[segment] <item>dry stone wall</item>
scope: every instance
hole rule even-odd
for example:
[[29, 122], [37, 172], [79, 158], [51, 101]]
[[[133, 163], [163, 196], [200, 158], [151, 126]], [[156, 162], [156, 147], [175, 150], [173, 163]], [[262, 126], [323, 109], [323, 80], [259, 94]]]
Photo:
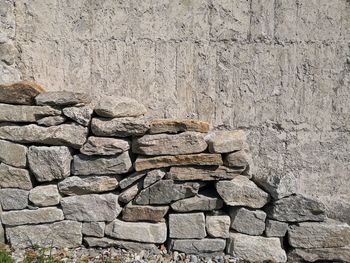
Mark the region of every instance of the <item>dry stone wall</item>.
[[296, 179], [293, 175], [260, 174], [259, 169], [254, 167], [245, 132], [241, 130], [210, 131], [208, 122], [185, 119], [150, 119], [145, 117], [146, 108], [133, 99], [122, 97], [103, 97], [93, 104], [88, 94], [64, 91], [46, 92], [38, 85], [28, 82], [22, 82], [0, 87], [0, 242], [6, 242], [16, 248], [26, 248], [34, 245], [72, 248], [84, 245], [91, 247], [104, 247], [113, 246], [131, 249], [139, 248], [155, 250], [165, 244], [169, 250], [191, 254], [212, 255], [226, 253], [233, 255], [238, 259], [250, 262], [264, 261], [287, 262], [327, 260], [350, 262], [350, 225], [327, 218], [324, 204], [298, 193]]

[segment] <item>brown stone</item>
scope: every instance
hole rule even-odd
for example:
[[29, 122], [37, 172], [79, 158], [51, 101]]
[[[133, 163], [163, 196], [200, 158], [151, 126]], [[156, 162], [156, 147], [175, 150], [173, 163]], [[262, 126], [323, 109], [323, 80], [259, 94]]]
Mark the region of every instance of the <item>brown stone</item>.
[[209, 128], [209, 124], [206, 122], [188, 119], [157, 119], [152, 121], [151, 120], [149, 133], [151, 134], [168, 133], [176, 133], [188, 131], [192, 131], [204, 133], [208, 132]]
[[134, 205], [129, 203], [123, 210], [122, 213], [122, 219], [125, 221], [142, 221], [161, 222], [164, 217], [169, 209], [169, 207], [167, 206], [156, 206], [138, 205]]
[[44, 90], [40, 85], [29, 81], [22, 81], [20, 82], [15, 83], [8, 85], [0, 85], [0, 102], [3, 103], [13, 104], [32, 105], [34, 104], [34, 98], [39, 94], [45, 91]]
[[171, 167], [170, 171], [166, 177], [170, 179], [181, 181], [188, 181], [197, 180], [204, 181], [225, 180], [229, 180], [234, 178], [240, 174], [242, 170], [231, 169], [224, 166], [181, 166], [177, 167]]

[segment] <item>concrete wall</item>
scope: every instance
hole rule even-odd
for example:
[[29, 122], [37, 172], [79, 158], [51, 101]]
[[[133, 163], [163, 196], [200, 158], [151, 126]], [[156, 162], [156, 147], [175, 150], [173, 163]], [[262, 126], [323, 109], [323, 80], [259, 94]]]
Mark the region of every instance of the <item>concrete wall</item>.
[[[1, 33], [12, 39], [17, 48], [16, 65], [9, 68], [15, 72], [14, 79], [19, 77], [17, 69], [23, 79], [33, 79], [45, 86], [47, 90], [64, 90], [85, 91], [98, 97], [102, 94], [124, 95], [138, 99], [148, 106], [152, 115], [162, 117], [188, 117], [207, 120], [216, 128], [241, 127], [249, 130], [256, 163], [261, 173], [292, 173], [299, 178], [300, 192], [316, 197], [325, 202], [331, 215], [350, 222], [350, 21], [350, 0], [161, 0], [157, 1], [115, 0], [1, 0], [0, 5], [0, 19]], [[0, 71], [4, 77], [4, 67], [9, 72], [8, 65], [1, 63]]]

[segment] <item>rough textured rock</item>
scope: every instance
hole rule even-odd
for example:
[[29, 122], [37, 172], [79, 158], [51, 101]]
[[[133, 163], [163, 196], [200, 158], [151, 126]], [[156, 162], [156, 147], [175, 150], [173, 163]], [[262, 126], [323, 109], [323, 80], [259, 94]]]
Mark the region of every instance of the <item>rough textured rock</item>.
[[197, 180], [204, 181], [225, 180], [229, 180], [234, 178], [240, 174], [244, 170], [231, 169], [224, 166], [181, 166], [177, 167], [171, 167], [169, 173], [167, 173], [167, 178], [179, 181], [188, 181]]
[[43, 146], [30, 146], [28, 153], [28, 161], [30, 169], [34, 175], [37, 181], [42, 182], [52, 181], [52, 180], [65, 178], [69, 176], [71, 171], [71, 163], [72, 157], [71, 152], [69, 148], [64, 146], [53, 146], [49, 147]]
[[119, 201], [123, 203], [128, 203], [135, 198], [135, 197], [143, 188], [143, 180], [141, 180], [132, 186], [123, 191], [119, 196]]
[[145, 106], [134, 99], [125, 97], [108, 96], [103, 96], [95, 107], [94, 112], [95, 110], [96, 114], [102, 117], [136, 117], [146, 114], [147, 110]]
[[98, 237], [102, 237], [104, 236], [105, 226], [106, 224], [103, 222], [84, 222], [82, 226], [82, 234], [83, 234], [87, 236]]
[[329, 219], [324, 222], [305, 222], [290, 226], [288, 232], [288, 239], [289, 243], [292, 247], [299, 248], [321, 248], [344, 247], [350, 247], [350, 226], [345, 223], [343, 223]]
[[325, 207], [322, 203], [315, 200], [310, 199], [301, 195], [293, 195], [288, 197], [275, 201], [268, 205], [267, 210], [267, 214], [269, 218], [274, 219], [279, 221], [290, 222], [315, 221], [323, 221], [325, 218]]
[[53, 145], [58, 145], [69, 146], [75, 148], [79, 148], [85, 143], [88, 131], [87, 128], [74, 124], [63, 124], [58, 126], [46, 127], [45, 127], [32, 124], [28, 125], [21, 126], [11, 125], [0, 125], [0, 138], [3, 139], [23, 143], [37, 143]]
[[62, 111], [64, 115], [78, 123], [86, 127], [87, 126], [88, 126], [91, 120], [91, 114], [92, 116], [93, 110], [88, 106], [84, 106], [86, 107], [68, 107], [63, 109]]
[[111, 137], [109, 136], [121, 137], [136, 136], [140, 136], [145, 134], [149, 128], [149, 124], [147, 122], [144, 118], [132, 118], [134, 117], [116, 118], [111, 119], [109, 118], [104, 118], [93, 118], [91, 123], [91, 127], [92, 133], [98, 136], [104, 136]]
[[85, 154], [86, 155], [113, 155], [121, 153], [126, 151], [130, 149], [130, 142], [127, 140], [122, 139], [110, 138], [97, 137], [91, 136], [92, 137], [88, 137], [88, 139], [81, 149], [80, 148], [81, 153]]
[[61, 197], [58, 191], [57, 185], [39, 185], [31, 190], [29, 194], [29, 199], [34, 205], [42, 207], [45, 206], [53, 206], [59, 204]]
[[126, 176], [125, 178], [120, 181], [119, 185], [121, 189], [124, 189], [135, 183], [135, 182], [140, 180], [142, 178], [146, 176], [146, 171], [142, 171], [144, 172], [135, 172], [130, 175]]
[[58, 183], [58, 187], [60, 192], [64, 195], [83, 195], [93, 193], [100, 193], [115, 190], [118, 186], [118, 181], [116, 176], [84, 176], [80, 177], [76, 176], [71, 176]]
[[253, 210], [242, 207], [234, 207], [230, 208], [229, 212], [231, 219], [231, 225], [230, 227], [238, 232], [250, 235], [262, 235], [265, 229], [265, 225], [266, 213], [260, 210]]
[[211, 216], [206, 216], [206, 230], [209, 236], [211, 237], [224, 238], [228, 238], [229, 236], [230, 222], [230, 217], [226, 215], [213, 215]]
[[201, 121], [196, 120], [184, 119], [155, 119], [150, 122], [150, 127], [149, 132], [150, 134], [169, 133], [177, 133], [189, 131], [205, 133], [207, 133], [209, 129], [209, 123]]
[[177, 251], [188, 254], [201, 255], [210, 254], [214, 254], [220, 252], [222, 252], [225, 248], [226, 243], [224, 239], [212, 239], [206, 238], [204, 239], [185, 239], [171, 240], [170, 245], [170, 249], [173, 251]]
[[35, 97], [36, 104], [39, 105], [61, 106], [80, 106], [88, 104], [92, 101], [91, 100], [90, 96], [84, 93], [80, 93], [67, 91], [54, 91], [52, 92], [46, 92], [42, 93]]
[[172, 180], [161, 180], [147, 188], [142, 190], [139, 194], [135, 199], [135, 203], [144, 205], [151, 204], [168, 204], [175, 201], [196, 195], [201, 185], [198, 183], [193, 183], [189, 182], [181, 184], [177, 184]]
[[286, 262], [287, 260], [286, 252], [282, 248], [281, 242], [279, 238], [269, 238], [265, 237], [255, 236], [246, 235], [238, 233], [230, 233], [226, 249], [228, 254], [234, 255], [239, 260], [244, 260], [250, 262], [260, 262], [264, 261], [281, 262]]
[[28, 204], [28, 196], [29, 192], [25, 190], [17, 189], [0, 189], [0, 204], [3, 210], [20, 210], [26, 208]]
[[14, 45], [12, 41], [7, 41], [3, 43], [1, 43], [2, 41], [0, 43], [0, 60], [4, 62], [8, 65], [13, 65], [15, 61], [15, 58], [17, 54], [17, 50]]
[[135, 222], [124, 222], [117, 219], [112, 222], [106, 226], [106, 235], [119, 239], [135, 241], [147, 243], [155, 243], [159, 244], [165, 242], [167, 238], [167, 228], [165, 223], [157, 223]]
[[206, 140], [208, 144], [209, 148], [210, 153], [228, 153], [241, 150], [245, 148], [246, 148], [246, 136], [244, 131], [242, 130], [238, 130], [234, 131], [218, 131], [213, 133], [206, 136]]
[[0, 122], [13, 122], [34, 123], [38, 120], [44, 117], [60, 115], [62, 111], [49, 107], [51, 106], [36, 106], [16, 105], [0, 104]]
[[341, 247], [337, 248], [323, 248], [303, 249], [299, 249], [299, 248], [291, 250], [288, 254], [288, 259], [293, 262], [346, 262], [350, 262], [350, 247]]
[[206, 237], [205, 217], [203, 213], [186, 213], [184, 214], [169, 214], [169, 219], [168, 223], [169, 227], [169, 237], [172, 238], [188, 239], [195, 238], [202, 238]]
[[71, 220], [91, 222], [106, 221], [113, 221], [119, 214], [122, 210], [118, 203], [118, 195], [112, 194], [96, 194], [76, 196], [65, 197], [61, 199], [61, 204], [65, 218]]
[[265, 235], [268, 237], [283, 237], [286, 235], [288, 228], [288, 224], [284, 222], [281, 222], [273, 220], [268, 219], [266, 220], [266, 224]]
[[19, 70], [12, 66], [7, 65], [5, 62], [0, 61], [0, 83], [3, 84], [11, 83], [13, 82], [20, 81], [21, 77], [21, 74]]
[[245, 168], [245, 171], [250, 174], [254, 174], [256, 173], [254, 164], [253, 163], [251, 152], [246, 149], [244, 149], [238, 151], [226, 154], [225, 154], [223, 158], [225, 166], [235, 168], [240, 167]]
[[26, 105], [30, 105], [34, 104], [34, 98], [45, 90], [42, 87], [35, 83], [27, 81], [22, 81], [20, 82], [15, 83], [8, 85], [0, 85], [0, 102], [3, 103], [15, 104]]
[[138, 252], [143, 250], [152, 251], [158, 251], [158, 247], [154, 244], [144, 243], [129, 241], [118, 240], [105, 237], [101, 238], [89, 237], [85, 237], [84, 240], [88, 245], [90, 247], [98, 247], [100, 248], [115, 247]]
[[203, 152], [207, 148], [207, 144], [204, 139], [204, 135], [202, 133], [194, 132], [185, 132], [173, 135], [169, 134], [146, 135], [142, 137], [133, 139], [132, 144], [132, 151], [138, 154], [155, 156], [160, 155], [175, 155], [197, 153]]
[[142, 221], [159, 222], [164, 220], [164, 216], [165, 216], [169, 209], [169, 207], [167, 206], [156, 206], [134, 205], [130, 203], [129, 203], [128, 205], [123, 208], [122, 215], [122, 219], [125, 221]]
[[147, 174], [144, 179], [143, 184], [145, 185], [142, 187], [146, 188], [150, 186], [156, 182], [162, 179], [166, 174], [165, 170], [159, 169], [155, 169], [157, 170], [152, 170], [147, 172]]
[[144, 170], [160, 168], [173, 166], [194, 165], [221, 165], [223, 164], [221, 155], [217, 154], [207, 154], [203, 153], [201, 154], [191, 154], [187, 155], [169, 156], [145, 157], [139, 156], [136, 160], [134, 165], [136, 171], [140, 171]]
[[53, 126], [57, 126], [64, 123], [66, 120], [67, 119], [63, 116], [48, 116], [50, 117], [45, 117], [38, 120], [37, 119], [37, 124], [43, 126], [49, 127]]
[[230, 206], [245, 206], [253, 208], [260, 208], [264, 206], [269, 200], [269, 195], [265, 192], [259, 188], [251, 181], [245, 176], [236, 176], [233, 180], [229, 181], [220, 181], [216, 183], [216, 187], [217, 191], [226, 204]]
[[49, 223], [51, 222], [63, 220], [64, 216], [62, 210], [55, 207], [48, 207], [44, 208], [40, 208], [36, 210], [23, 210], [15, 211], [3, 212], [1, 216], [2, 223], [5, 225], [14, 226], [16, 225], [35, 224]]
[[28, 170], [17, 168], [1, 163], [0, 166], [0, 188], [18, 188], [26, 190], [30, 190], [33, 186], [30, 177]]
[[73, 167], [72, 171], [74, 175], [95, 175], [116, 174], [120, 174], [127, 173], [132, 168], [132, 164], [128, 152], [125, 152], [119, 155], [99, 157], [97, 156], [88, 156], [80, 154], [74, 156]]
[[2, 140], [0, 140], [0, 162], [13, 166], [23, 168], [26, 166], [27, 161], [26, 157], [27, 153], [27, 147], [26, 147], [22, 145]]
[[1, 223], [1, 219], [0, 222], [0, 244], [5, 244], [5, 232], [3, 227]]
[[53, 224], [30, 225], [11, 227], [7, 228], [6, 235], [8, 240], [12, 247], [17, 248], [25, 248], [32, 247], [34, 243], [42, 247], [46, 247], [69, 248], [79, 247], [82, 242], [82, 234], [81, 230], [82, 228], [81, 223], [73, 221], [60, 221], [62, 222], [51, 223]]
[[171, 207], [174, 211], [179, 212], [202, 211], [209, 211], [216, 210], [222, 208], [223, 204], [223, 202], [221, 198], [214, 194], [209, 193], [207, 194], [200, 194], [193, 197], [188, 198], [180, 200], [177, 201], [171, 204]]

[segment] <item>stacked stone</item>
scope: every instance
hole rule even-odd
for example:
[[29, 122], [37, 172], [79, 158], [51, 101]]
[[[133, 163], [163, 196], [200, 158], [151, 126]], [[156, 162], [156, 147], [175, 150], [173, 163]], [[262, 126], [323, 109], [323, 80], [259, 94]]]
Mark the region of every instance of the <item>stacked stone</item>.
[[349, 260], [350, 230], [348, 225], [326, 219], [323, 204], [297, 194], [297, 180], [291, 175], [261, 177], [254, 169], [245, 134], [242, 130], [209, 132], [209, 123], [199, 121], [164, 119], [152, 120], [145, 118], [146, 108], [135, 100], [123, 97], [103, 97], [94, 107], [86, 94], [69, 92], [46, 92], [38, 85], [27, 81], [0, 87], [0, 206], [0, 242], [6, 241], [13, 247], [23, 248], [38, 244], [42, 246], [75, 247], [85, 244], [91, 247], [104, 247], [113, 246], [131, 249], [155, 249], [162, 244], [166, 244], [170, 250], [189, 254], [214, 255], [226, 252], [246, 261], [265, 261], [286, 262], [288, 253], [293, 260], [315, 261], [320, 260]]

